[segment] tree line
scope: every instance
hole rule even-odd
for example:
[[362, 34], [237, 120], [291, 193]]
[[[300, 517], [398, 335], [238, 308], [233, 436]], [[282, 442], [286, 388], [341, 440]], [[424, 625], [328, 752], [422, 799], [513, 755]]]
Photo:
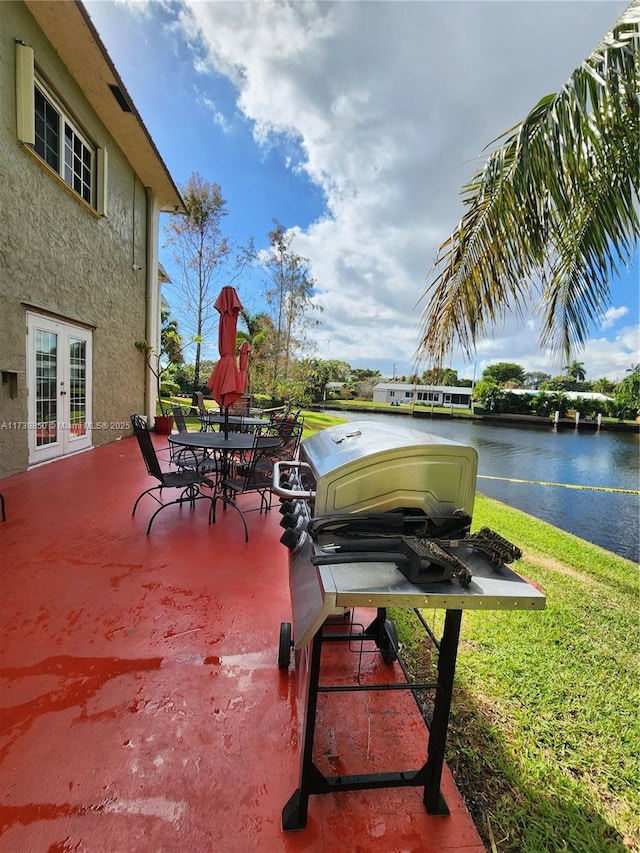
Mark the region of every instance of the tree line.
[[[165, 331], [169, 324], [178, 325], [187, 337], [186, 348], [183, 335], [171, 350], [163, 346], [163, 352], [168, 368], [163, 382], [166, 389], [171, 382], [183, 392], [188, 384], [190, 392], [204, 389], [215, 360], [205, 358], [207, 341], [217, 340], [218, 315], [214, 303], [222, 287], [228, 285], [237, 287], [241, 301], [247, 300], [242, 285], [249, 273], [261, 276], [261, 296], [266, 308], [256, 314], [244, 309], [239, 318], [239, 342], [248, 341], [252, 350], [250, 373], [250, 392], [262, 394], [274, 400], [290, 397], [296, 380], [294, 366], [305, 350], [307, 331], [313, 324], [315, 307], [312, 302], [315, 283], [309, 272], [309, 261], [292, 249], [293, 234], [276, 220], [267, 235], [268, 247], [258, 252], [251, 237], [245, 245], [236, 245], [224, 232], [223, 223], [229, 209], [220, 186], [193, 173], [181, 191], [186, 213], [170, 215], [164, 230], [165, 246], [172, 254], [178, 277], [166, 287], [172, 308], [163, 316], [163, 345], [167, 338]], [[181, 352], [193, 343], [193, 364], [187, 365]]]
[[[640, 413], [640, 364], [630, 367], [624, 379], [617, 384], [605, 378], [594, 381], [587, 381], [583, 362], [573, 361], [564, 368], [565, 374], [553, 377], [541, 372], [527, 373], [517, 363], [503, 362], [491, 365], [485, 369], [479, 382], [475, 385], [473, 397], [486, 411], [501, 413], [528, 413], [546, 416], [558, 410], [563, 417], [569, 408], [576, 409], [585, 417], [593, 417], [599, 413], [624, 419], [637, 417]], [[587, 398], [569, 399], [564, 392], [589, 393], [595, 392], [608, 396], [609, 400], [595, 400]], [[518, 390], [537, 392], [523, 395], [511, 392]]]
[[[477, 383], [467, 379], [459, 379], [457, 372], [451, 368], [431, 368], [419, 374], [396, 377], [395, 382], [432, 386], [473, 387], [473, 400], [488, 412], [499, 413], [548, 415], [559, 410], [562, 416], [570, 408], [575, 408], [574, 401], [565, 396], [565, 392], [590, 393], [596, 392], [611, 397], [610, 401], [596, 401], [581, 397], [579, 407], [582, 415], [591, 416], [599, 413], [615, 417], [632, 419], [640, 415], [640, 364], [629, 367], [624, 379], [617, 383], [605, 377], [588, 381], [584, 363], [573, 360], [564, 367], [564, 373], [556, 376], [542, 372], [526, 372], [522, 366], [513, 362], [499, 362], [486, 367]], [[528, 395], [510, 392], [523, 390], [533, 392]]]

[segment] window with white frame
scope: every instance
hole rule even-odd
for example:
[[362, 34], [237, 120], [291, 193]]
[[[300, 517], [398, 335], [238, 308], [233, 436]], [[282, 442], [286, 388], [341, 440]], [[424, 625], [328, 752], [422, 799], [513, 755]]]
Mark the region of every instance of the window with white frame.
[[16, 43], [16, 78], [17, 132], [19, 140], [27, 144], [75, 193], [100, 214], [106, 215], [107, 164], [106, 149], [95, 146], [79, 128], [78, 122], [71, 118], [70, 112], [53, 93], [40, 74], [35, 70], [33, 49], [21, 43]]
[[46, 89], [41, 81], [36, 78], [34, 92], [35, 138], [34, 150], [52, 169], [58, 173], [69, 186], [89, 204], [93, 204], [93, 192], [94, 180], [93, 176], [94, 150], [80, 133], [62, 109]]

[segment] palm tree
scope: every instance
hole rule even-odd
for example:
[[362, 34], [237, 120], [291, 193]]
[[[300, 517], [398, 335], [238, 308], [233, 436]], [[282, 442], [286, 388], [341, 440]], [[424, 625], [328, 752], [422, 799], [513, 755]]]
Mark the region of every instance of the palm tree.
[[244, 308], [240, 313], [240, 318], [246, 329], [238, 328], [237, 333], [237, 343], [238, 347], [243, 341], [248, 341], [251, 347], [251, 378], [254, 380], [258, 379], [258, 390], [264, 391], [262, 377], [265, 372], [268, 358], [269, 341], [273, 339], [274, 333], [273, 324], [269, 315], [263, 312], [251, 314]]
[[586, 378], [586, 371], [583, 362], [573, 361], [564, 367], [564, 369], [570, 378], [578, 382], [583, 382]]
[[455, 342], [471, 358], [479, 338], [514, 306], [522, 314], [534, 295], [538, 295], [542, 320], [540, 344], [569, 359], [574, 345], [585, 345], [591, 321], [601, 319], [610, 301], [609, 277], [632, 257], [640, 235], [639, 202], [640, 191], [639, 74], [638, 57], [640, 0], [634, 0], [593, 53], [577, 68], [560, 91], [542, 99], [522, 122], [497, 139], [503, 143], [489, 154], [485, 165], [462, 190], [466, 212], [452, 234], [439, 248], [424, 297], [429, 300], [423, 313], [419, 351], [422, 358], [439, 364]]

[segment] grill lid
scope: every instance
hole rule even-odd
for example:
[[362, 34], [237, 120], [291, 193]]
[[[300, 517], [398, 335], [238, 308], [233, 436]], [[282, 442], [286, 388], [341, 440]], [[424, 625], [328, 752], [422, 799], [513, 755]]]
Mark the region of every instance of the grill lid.
[[472, 516], [477, 474], [477, 454], [474, 448], [397, 424], [388, 424], [372, 420], [345, 424], [323, 430], [304, 440], [300, 448], [300, 459], [307, 464], [315, 482], [315, 514], [381, 512], [398, 509], [414, 509], [434, 517], [449, 517], [458, 509]]

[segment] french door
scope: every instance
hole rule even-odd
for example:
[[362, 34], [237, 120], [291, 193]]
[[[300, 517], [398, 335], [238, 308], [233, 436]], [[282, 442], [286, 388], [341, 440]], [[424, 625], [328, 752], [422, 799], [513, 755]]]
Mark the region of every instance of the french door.
[[91, 447], [91, 410], [92, 388], [91, 376], [92, 354], [92, 331], [65, 322], [33, 314], [27, 314], [28, 343], [27, 347], [29, 464], [36, 464]]

